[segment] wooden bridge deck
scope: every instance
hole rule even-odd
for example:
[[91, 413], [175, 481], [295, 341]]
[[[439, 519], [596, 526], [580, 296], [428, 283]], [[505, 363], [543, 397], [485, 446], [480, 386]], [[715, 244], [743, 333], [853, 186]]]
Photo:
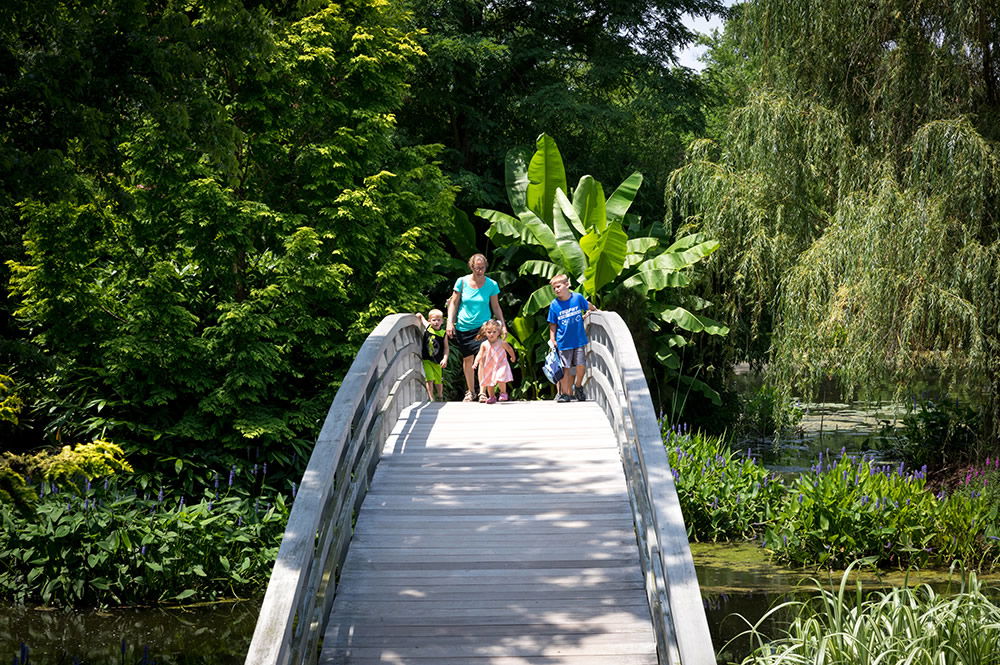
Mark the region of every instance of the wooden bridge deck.
[[606, 416], [594, 403], [512, 402], [493, 405], [453, 403], [417, 404], [404, 410], [384, 448], [383, 456], [359, 516], [323, 644], [320, 662], [328, 664], [481, 665], [654, 665], [658, 660], [619, 451]]

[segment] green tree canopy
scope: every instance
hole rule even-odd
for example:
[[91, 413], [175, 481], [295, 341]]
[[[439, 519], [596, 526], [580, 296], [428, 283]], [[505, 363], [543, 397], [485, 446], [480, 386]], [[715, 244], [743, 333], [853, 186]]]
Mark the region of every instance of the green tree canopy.
[[[10, 263], [19, 319], [45, 357], [43, 403], [56, 407], [41, 425], [64, 436], [103, 431], [112, 439], [163, 455], [209, 446], [237, 453], [256, 446], [280, 461], [311, 441], [338, 379], [361, 339], [386, 312], [424, 307], [423, 290], [436, 281], [435, 267], [445, 259], [440, 240], [450, 226], [453, 189], [433, 163], [434, 150], [396, 145], [394, 119], [421, 51], [397, 6], [372, 0], [313, 4], [312, 10], [271, 11], [254, 2], [166, 3], [124, 0], [116, 3], [48, 4], [4, 35], [14, 73], [3, 93], [17, 104], [5, 113], [8, 154], [19, 160], [47, 137], [52, 143], [34, 177], [57, 179], [58, 187], [23, 186], [16, 208], [25, 239], [24, 257]], [[60, 78], [70, 64], [96, 76], [63, 90]], [[118, 43], [121, 60], [108, 57], [105, 37]], [[93, 122], [93, 134], [72, 131], [75, 122]]]
[[[501, 0], [497, 2], [461, 0], [406, 0], [413, 11], [415, 24], [428, 30], [420, 40], [429, 57], [419, 65], [411, 97], [401, 115], [401, 128], [414, 142], [444, 144], [443, 167], [463, 188], [459, 203], [469, 212], [480, 206], [504, 206], [504, 155], [512, 145], [530, 145], [540, 132], [558, 136], [566, 159], [607, 182], [619, 182], [638, 169], [658, 192], [683, 154], [682, 135], [702, 127], [697, 79], [684, 69], [671, 69], [673, 50], [695, 38], [680, 20], [683, 13], [706, 15], [722, 11], [720, 0], [626, 0], [603, 2]], [[659, 196], [637, 200], [636, 212], [649, 218], [663, 214]]]
[[1000, 392], [1000, 234], [996, 210], [998, 174], [996, 73], [993, 62], [1000, 23], [998, 8], [978, 3], [821, 2], [810, 0], [759, 0], [742, 5], [715, 48], [714, 78], [723, 85], [749, 81], [750, 87], [711, 140], [692, 143], [687, 164], [673, 175], [668, 193], [676, 216], [724, 243], [714, 262], [714, 287], [723, 294], [748, 356], [772, 361], [773, 376], [794, 389], [807, 390], [824, 377], [838, 377], [846, 388], [898, 386], [922, 376], [942, 375], [984, 394], [996, 427]]

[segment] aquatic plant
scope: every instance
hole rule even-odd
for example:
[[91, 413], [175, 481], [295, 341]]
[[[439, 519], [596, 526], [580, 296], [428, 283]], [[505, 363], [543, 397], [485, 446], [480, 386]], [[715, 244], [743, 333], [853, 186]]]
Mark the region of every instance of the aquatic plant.
[[[906, 663], [910, 665], [939, 665], [943, 663], [960, 663], [964, 665], [994, 665], [1000, 652], [1000, 608], [985, 595], [975, 575], [970, 573], [958, 594], [939, 594], [930, 586], [894, 588], [887, 591], [865, 591], [858, 580], [852, 593], [847, 593], [853, 565], [844, 573], [836, 593], [815, 582], [815, 594], [806, 600], [779, 604], [739, 637], [750, 637], [756, 648], [741, 665], [801, 664], [820, 665], [875, 665], [885, 663]], [[762, 630], [769, 617], [792, 609], [794, 618], [778, 639], [770, 640]]]
[[0, 506], [0, 597], [13, 602], [40, 602], [50, 605], [99, 605], [191, 601], [233, 596], [258, 590], [267, 578], [287, 519], [290, 502], [282, 492], [254, 495], [255, 475], [243, 472], [241, 481], [220, 490], [209, 484], [194, 498], [171, 492], [143, 490], [132, 476], [113, 477], [106, 483], [80, 482], [79, 492], [60, 492], [58, 486], [43, 481], [32, 487], [38, 496], [34, 516], [26, 516], [5, 504]]
[[784, 492], [780, 482], [746, 452], [732, 451], [722, 438], [689, 431], [685, 425], [664, 430], [664, 439], [689, 537], [701, 541], [753, 539], [765, 520], [771, 508]]
[[933, 494], [926, 485], [926, 468], [910, 472], [902, 463], [892, 466], [880, 465], [867, 458], [842, 453], [835, 460], [823, 459], [809, 471], [792, 480], [763, 537], [763, 544], [784, 561], [804, 565], [845, 566], [856, 559], [865, 558], [882, 566], [907, 566], [948, 565], [958, 558], [971, 567], [992, 567], [1000, 557], [995, 506], [991, 506], [976, 494]]

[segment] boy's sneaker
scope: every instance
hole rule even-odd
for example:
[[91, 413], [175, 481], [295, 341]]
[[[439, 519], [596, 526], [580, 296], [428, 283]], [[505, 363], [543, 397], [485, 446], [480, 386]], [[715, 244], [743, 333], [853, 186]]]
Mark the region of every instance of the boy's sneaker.
[[577, 401], [581, 402], [586, 401], [586, 397], [582, 386], [574, 386], [574, 395]]
[[557, 397], [557, 402], [562, 403], [567, 403], [573, 401], [573, 396], [566, 394], [560, 394], [558, 398]]

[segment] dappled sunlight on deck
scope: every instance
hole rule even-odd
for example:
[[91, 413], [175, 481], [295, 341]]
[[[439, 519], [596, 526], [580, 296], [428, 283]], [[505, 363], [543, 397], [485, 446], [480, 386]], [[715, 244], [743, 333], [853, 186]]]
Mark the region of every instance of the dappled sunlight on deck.
[[386, 443], [380, 463], [360, 514], [329, 624], [320, 663], [453, 663], [474, 661], [486, 665], [516, 663], [657, 663], [656, 648], [620, 456], [606, 417], [595, 404], [511, 403], [496, 406], [466, 403], [421, 405], [404, 412]]

